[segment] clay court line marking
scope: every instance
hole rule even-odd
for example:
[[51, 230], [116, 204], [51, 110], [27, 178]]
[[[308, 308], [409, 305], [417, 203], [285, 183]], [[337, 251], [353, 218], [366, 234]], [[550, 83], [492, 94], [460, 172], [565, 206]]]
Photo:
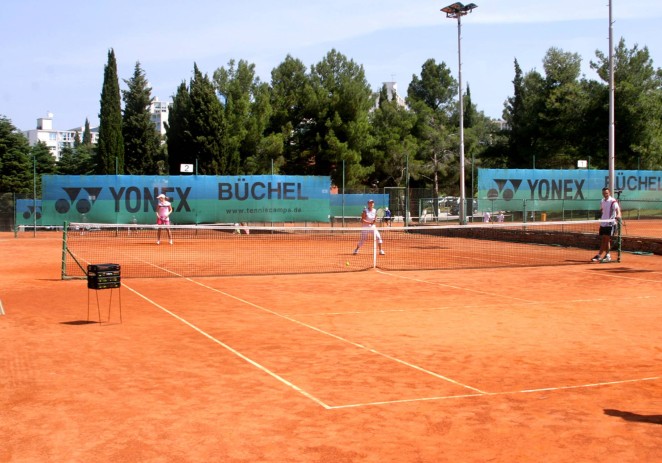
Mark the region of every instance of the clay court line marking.
[[271, 310], [241, 298], [189, 278], [185, 278], [189, 281], [200, 286], [228, 297], [270, 314], [284, 319], [317, 332], [333, 338], [340, 341], [370, 352], [424, 373], [473, 391], [483, 394], [485, 392], [471, 386], [459, 382], [450, 378], [428, 370], [400, 359], [378, 351], [374, 349], [339, 336], [285, 315]]
[[[433, 282], [416, 278], [408, 277], [391, 273], [376, 269], [376, 272], [387, 276], [428, 284], [445, 287], [486, 295], [493, 296], [496, 294], [492, 292], [483, 291], [451, 285], [445, 283]], [[528, 303], [536, 303], [539, 301], [533, 301], [529, 300], [506, 295], [499, 295], [500, 297], [507, 298]]]
[[[485, 394], [485, 392], [471, 386], [464, 384], [452, 379], [397, 358], [380, 352], [374, 349], [325, 331], [313, 326], [279, 313], [273, 311], [241, 298], [189, 278], [184, 279], [202, 287], [218, 293], [265, 312], [333, 338], [370, 352], [442, 380], [476, 392], [480, 394]], [[309, 394], [298, 387], [258, 364], [227, 345], [216, 339], [199, 328], [168, 310], [131, 288], [128, 289], [167, 313], [188, 325], [205, 336], [259, 368], [285, 384], [293, 388], [305, 396], [310, 398], [321, 405], [326, 408], [331, 408], [320, 400]]]
[[318, 404], [326, 409], [331, 409], [331, 407], [309, 393], [258, 363], [226, 344], [207, 333], [201, 329], [152, 300], [125, 284], [123, 286], [151, 304], [180, 321], [230, 352], [240, 358], [294, 390], [302, 395]]
[[427, 397], [423, 398], [394, 400], [390, 401], [382, 401], [348, 404], [329, 407], [333, 409], [359, 408], [357, 407], [384, 405], [425, 401], [436, 401], [454, 399], [478, 397], [490, 397], [506, 395], [525, 394], [543, 392], [550, 392], [575, 389], [601, 387], [605, 386], [648, 381], [656, 381], [662, 379], [662, 377], [650, 377], [646, 378], [603, 382], [582, 385], [554, 387], [513, 391], [489, 393], [456, 395], [448, 396]]
[[[654, 280], [642, 278], [637, 278], [628, 276], [613, 274], [605, 272], [600, 274], [600, 277], [610, 277], [623, 279], [639, 281], [651, 283], [662, 283], [662, 280]], [[653, 273], [657, 273], [659, 272], [655, 272]]]
[[[534, 301], [524, 301], [518, 305], [514, 305], [518, 303], [456, 305], [451, 305], [435, 307], [422, 307], [411, 309], [391, 309], [377, 310], [357, 311], [335, 312], [319, 312], [313, 313], [301, 312], [289, 313], [286, 315], [313, 318], [311, 317], [371, 314], [413, 312], [430, 312], [447, 311], [460, 308], [463, 309], [491, 309], [505, 305], [515, 307], [534, 306], [564, 303], [575, 303], [598, 302], [613, 301], [613, 298], [594, 298], [592, 299], [578, 299], [566, 300], [562, 299], [556, 300]], [[625, 297], [619, 297], [620, 301], [627, 300], [652, 299], [656, 296], [629, 296]]]

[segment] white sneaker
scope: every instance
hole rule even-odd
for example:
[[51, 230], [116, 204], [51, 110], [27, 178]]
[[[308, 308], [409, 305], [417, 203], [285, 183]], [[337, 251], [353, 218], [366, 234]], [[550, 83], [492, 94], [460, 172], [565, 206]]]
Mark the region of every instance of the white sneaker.
[[170, 240], [169, 243], [171, 246], [173, 244], [173, 240]]
[[158, 245], [160, 245], [160, 240], [159, 240], [155, 243]]
[[382, 250], [380, 250], [379, 253], [381, 255], [385, 255], [385, 252]]
[[598, 262], [602, 259], [601, 258], [599, 254], [597, 255], [590, 260], [593, 262]]
[[355, 255], [357, 255], [359, 250], [357, 249], [355, 249], [352, 254]]
[[611, 262], [611, 258], [610, 254], [608, 254], [599, 262], [604, 263], [606, 263]]

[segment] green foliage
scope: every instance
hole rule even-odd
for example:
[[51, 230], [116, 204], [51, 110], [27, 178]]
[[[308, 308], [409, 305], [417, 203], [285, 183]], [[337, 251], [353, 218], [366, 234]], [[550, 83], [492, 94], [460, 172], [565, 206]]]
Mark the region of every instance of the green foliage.
[[333, 49], [322, 61], [313, 66], [310, 77], [312, 89], [315, 96], [312, 117], [309, 123], [310, 130], [305, 134], [306, 144], [309, 148], [309, 158], [308, 173], [314, 175], [330, 175], [334, 184], [338, 185], [342, 184], [343, 162], [345, 166], [345, 183], [347, 187], [365, 181], [367, 174], [372, 170], [372, 166], [361, 165], [361, 154], [370, 147], [368, 115], [373, 105], [372, 92], [366, 80], [363, 67]]
[[19, 132], [9, 119], [4, 116], [0, 116], [0, 192], [5, 193], [14, 193], [31, 197], [32, 193], [33, 166], [27, 139]]
[[99, 117], [100, 121], [96, 163], [98, 174], [122, 174], [124, 170], [124, 145], [122, 133], [122, 121], [120, 91], [117, 73], [117, 65], [114, 50], [110, 49], [108, 53], [108, 60], [104, 70], [104, 77], [101, 96]]
[[283, 62], [272, 71], [271, 76], [270, 103], [272, 114], [266, 131], [267, 137], [278, 137], [282, 142], [282, 149], [278, 151], [281, 156], [274, 161], [281, 172], [287, 174], [296, 174], [305, 173], [309, 165], [309, 155], [315, 143], [315, 137], [312, 131], [317, 108], [317, 98], [305, 65], [299, 60], [295, 59], [288, 55]]
[[56, 173], [60, 175], [89, 175], [94, 174], [96, 169], [94, 151], [94, 147], [90, 144], [86, 145], [82, 144], [74, 148], [65, 148], [61, 151], [61, 155], [57, 165]]
[[[232, 60], [216, 70], [212, 80], [194, 65], [192, 79], [177, 86], [166, 127], [167, 143], [162, 145], [148, 114], [152, 91], [138, 62], [131, 78], [125, 81], [123, 116], [114, 50], [109, 50], [101, 95], [99, 143], [94, 149], [88, 120], [81, 137], [78, 133], [73, 148], [64, 148], [56, 171], [61, 174], [116, 173], [144, 174], [179, 175], [181, 164], [195, 164], [197, 173], [211, 175], [243, 175], [277, 173], [296, 175], [330, 175], [334, 184], [355, 187], [418, 186], [432, 189], [435, 194], [456, 194], [459, 189], [459, 127], [458, 84], [446, 64], [427, 59], [408, 87], [405, 108], [382, 87], [377, 98], [367, 83], [362, 66], [333, 49], [311, 68], [289, 55], [271, 73], [271, 83], [260, 82], [253, 63]], [[589, 80], [582, 76], [579, 55], [550, 47], [542, 61], [542, 71], [523, 71], [514, 60], [513, 96], [504, 103], [505, 131], [480, 112], [467, 85], [463, 113], [466, 182], [477, 167], [526, 168], [574, 168], [577, 159], [588, 159], [592, 168], [607, 168], [609, 105], [608, 58], [596, 51], [597, 62], [591, 64], [603, 81]], [[646, 47], [628, 49], [622, 39], [615, 51], [616, 168], [658, 169], [662, 167], [662, 70], [654, 68]], [[52, 158], [44, 144], [31, 148], [6, 118], [0, 118], [0, 190], [31, 194], [33, 155], [40, 173], [53, 172]]]
[[36, 173], [36, 182], [37, 196], [41, 197], [41, 174], [54, 174], [56, 171], [56, 162], [50, 150], [45, 143], [40, 142], [31, 147], [30, 152], [30, 156], [34, 158], [35, 165], [33, 167]]
[[225, 127], [223, 141], [226, 151], [228, 173], [241, 174], [254, 173], [267, 170], [273, 155], [278, 155], [280, 150], [274, 152], [272, 148], [267, 147], [272, 143], [262, 144], [264, 135], [272, 112], [269, 95], [269, 86], [260, 82], [259, 78], [255, 74], [255, 65], [242, 60], [238, 62], [236, 67], [233, 59], [228, 64], [228, 68], [219, 68], [214, 74], [214, 83], [223, 103]]
[[151, 120], [149, 109], [152, 102], [151, 90], [139, 62], [137, 62], [134, 69], [133, 78], [124, 81], [129, 89], [122, 91], [124, 103], [124, 111], [122, 127], [122, 134], [124, 143], [125, 161], [125, 170], [127, 174], [138, 175], [155, 175], [158, 171], [157, 163], [159, 159], [160, 147], [160, 136]]
[[166, 125], [166, 135], [168, 155], [168, 173], [175, 175], [180, 172], [180, 164], [196, 164], [197, 161], [195, 155], [190, 151], [193, 141], [190, 125], [191, 111], [191, 97], [185, 82], [182, 82], [179, 86], [175, 95], [170, 109], [168, 122]]
[[422, 66], [420, 77], [415, 75], [412, 76], [412, 80], [408, 88], [408, 103], [413, 106], [415, 102], [421, 102], [433, 111], [443, 113], [448, 119], [455, 110], [457, 105], [456, 100], [458, 83], [452, 75], [450, 70], [445, 63], [436, 64], [435, 59], [428, 59]]
[[229, 147], [223, 144], [225, 125], [223, 110], [221, 103], [216, 95], [213, 84], [207, 75], [203, 75], [194, 64], [194, 74], [190, 84], [190, 98], [191, 104], [189, 116], [189, 127], [192, 143], [189, 149], [198, 161], [199, 173], [207, 175], [224, 175], [237, 173], [231, 170], [236, 167], [232, 160]]
[[386, 86], [382, 86], [377, 107], [370, 115], [370, 121], [372, 145], [365, 155], [364, 164], [375, 166], [368, 184], [376, 184], [383, 187], [390, 186], [405, 186], [406, 182], [405, 178], [408, 159], [414, 160], [418, 147], [418, 141], [412, 132], [416, 122], [416, 114], [397, 104], [397, 94], [392, 99], [388, 99]]

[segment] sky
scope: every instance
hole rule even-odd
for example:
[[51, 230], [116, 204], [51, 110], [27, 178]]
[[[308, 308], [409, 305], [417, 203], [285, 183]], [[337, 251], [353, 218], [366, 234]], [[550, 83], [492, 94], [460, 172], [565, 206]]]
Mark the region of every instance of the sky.
[[[261, 81], [271, 82], [271, 71], [290, 55], [309, 67], [323, 60], [333, 48], [364, 68], [367, 81], [375, 92], [385, 81], [397, 82], [398, 93], [404, 97], [413, 74], [419, 76], [423, 63], [430, 58], [445, 64], [458, 79], [458, 20], [448, 18], [439, 10], [453, 2], [449, 0], [279, 0], [187, 0], [91, 0], [86, 2], [31, 0], [4, 0], [0, 9], [0, 116], [5, 116], [20, 130], [36, 129], [37, 119], [52, 113], [54, 129], [65, 130], [82, 126], [87, 118], [93, 128], [97, 125], [104, 68], [111, 48], [115, 51], [121, 90], [127, 88], [125, 81], [131, 78], [138, 61], [152, 88], [152, 96], [169, 102], [181, 82], [190, 82], [195, 64], [208, 76], [231, 60], [252, 62]], [[472, 101], [487, 117], [501, 118], [505, 100], [513, 94], [514, 59], [525, 73], [534, 70], [543, 73], [542, 63], [546, 52], [553, 47], [581, 56], [583, 74], [586, 78], [599, 80], [589, 65], [597, 50], [609, 55], [609, 0], [476, 0], [477, 8], [461, 19], [462, 84], [470, 88]], [[662, 67], [662, 0], [612, 0], [614, 46], [623, 37], [628, 49], [647, 47], [656, 69]]]

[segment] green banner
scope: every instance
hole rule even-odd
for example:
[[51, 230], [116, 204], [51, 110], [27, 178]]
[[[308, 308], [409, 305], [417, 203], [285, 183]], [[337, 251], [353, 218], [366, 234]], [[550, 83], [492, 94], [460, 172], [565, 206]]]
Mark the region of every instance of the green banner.
[[[65, 222], [153, 224], [156, 220], [155, 206], [158, 202], [156, 198], [161, 193], [165, 194], [172, 205], [171, 224], [184, 224], [256, 222], [303, 222], [307, 221], [328, 222], [330, 213], [329, 200], [330, 177], [306, 176], [140, 176], [63, 176], [43, 175], [42, 179], [43, 193], [41, 204], [41, 223], [45, 225], [60, 225]], [[29, 225], [32, 221], [30, 211], [17, 211], [18, 224]]]

